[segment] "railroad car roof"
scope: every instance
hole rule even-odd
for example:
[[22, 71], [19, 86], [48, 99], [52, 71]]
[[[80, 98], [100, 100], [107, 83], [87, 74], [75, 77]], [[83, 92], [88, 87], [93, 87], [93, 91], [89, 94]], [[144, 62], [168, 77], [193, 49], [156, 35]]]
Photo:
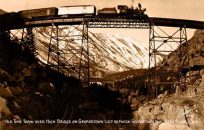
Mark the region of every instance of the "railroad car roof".
[[59, 6], [62, 7], [77, 7], [90, 6], [94, 6], [95, 8], [95, 5], [76, 5], [72, 6]]
[[31, 9], [25, 10], [21, 10], [18, 12], [25, 11], [38, 10], [47, 9], [58, 9], [55, 7], [49, 7], [47, 8], [43, 8]]
[[116, 10], [116, 8], [114, 7], [112, 8], [103, 8], [100, 10]]

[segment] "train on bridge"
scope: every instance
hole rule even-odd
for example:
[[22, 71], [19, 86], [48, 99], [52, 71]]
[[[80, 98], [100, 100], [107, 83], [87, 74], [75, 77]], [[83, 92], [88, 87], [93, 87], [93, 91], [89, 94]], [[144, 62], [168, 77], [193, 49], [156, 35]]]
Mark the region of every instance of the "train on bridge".
[[23, 18], [31, 19], [43, 17], [58, 17], [56, 16], [63, 17], [93, 17], [97, 15], [100, 16], [117, 16], [121, 17], [121, 16], [125, 17], [140, 18], [147, 18], [147, 16], [145, 13], [146, 9], [142, 9], [141, 3], [137, 5], [139, 6], [135, 8], [131, 7], [130, 8], [126, 5], [118, 5], [117, 10], [114, 6], [114, 8], [104, 8], [97, 11], [95, 6], [93, 5], [87, 5], [69, 6], [65, 6], [56, 8], [56, 7], [47, 8], [35, 9], [29, 10], [25, 10], [17, 12], [18, 15]]
[[97, 10], [95, 6], [93, 5], [88, 5], [68, 6], [58, 7], [42, 8], [38, 9], [24, 10], [17, 12], [8, 13], [0, 15], [0, 25], [2, 25], [2, 23], [6, 23], [12, 21], [18, 21], [17, 18], [18, 18], [22, 20], [28, 20], [45, 19], [49, 19], [58, 17], [58, 18], [62, 17], [63, 18], [86, 17], [88, 18], [91, 17], [112, 17], [114, 16], [120, 18], [138, 18], [136, 19], [143, 18], [148, 18], [148, 17], [145, 13], [146, 9], [142, 9], [141, 4], [138, 4], [138, 7], [134, 8], [133, 7], [129, 7], [126, 5], [118, 5], [117, 10], [116, 7], [112, 8], [105, 8]]

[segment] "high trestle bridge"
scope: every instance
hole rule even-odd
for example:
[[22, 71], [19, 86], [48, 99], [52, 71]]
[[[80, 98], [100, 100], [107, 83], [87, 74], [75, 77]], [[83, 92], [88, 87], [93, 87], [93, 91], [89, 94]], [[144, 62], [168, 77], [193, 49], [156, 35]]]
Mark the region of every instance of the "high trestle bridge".
[[[92, 78], [89, 74], [93, 71], [90, 66], [89, 41], [89, 32], [88, 34], [90, 28], [123, 28], [144, 29], [149, 30], [149, 69], [154, 70], [154, 79], [148, 82], [153, 85], [156, 90], [159, 84], [175, 84], [171, 82], [161, 82], [158, 78], [157, 65], [158, 61], [157, 57], [162, 53], [170, 53], [174, 51], [171, 47], [175, 45], [179, 47], [177, 50], [180, 57], [182, 57], [181, 53], [182, 49], [181, 45], [187, 42], [187, 28], [194, 29], [204, 29], [204, 21], [199, 21], [180, 19], [163, 18], [151, 17], [143, 19], [129, 18], [107, 17], [102, 17], [96, 16], [91, 18], [75, 17], [74, 18], [64, 17], [48, 18], [44, 17], [43, 19], [27, 20], [20, 22], [13, 21], [6, 25], [0, 25], [0, 30], [11, 34], [11, 30], [22, 30], [22, 36], [32, 34], [32, 29], [39, 27], [51, 27], [50, 34], [50, 41], [48, 49], [48, 53], [47, 66], [55, 69], [61, 72], [61, 69], [68, 68], [69, 72], [77, 74], [77, 78], [81, 80], [86, 84], [90, 83]], [[65, 60], [63, 63], [61, 62], [63, 58], [60, 48], [59, 48], [62, 37], [72, 39], [76, 38], [81, 41], [81, 45], [76, 53], [71, 55], [79, 55], [78, 56], [78, 62], [76, 64], [72, 64]], [[77, 25], [82, 27], [82, 32], [79, 36], [74, 36], [61, 35], [62, 27], [68, 25]], [[163, 29], [164, 27], [176, 28], [174, 33], [170, 34]], [[180, 63], [179, 62], [177, 68], [172, 68], [179, 71], [182, 68], [189, 68], [189, 65], [185, 65], [185, 66]], [[52, 62], [51, 55], [55, 56], [57, 60], [56, 62]], [[165, 45], [169, 46], [169, 50], [162, 50]], [[73, 56], [69, 60], [77, 57]], [[30, 37], [34, 38], [32, 35]]]

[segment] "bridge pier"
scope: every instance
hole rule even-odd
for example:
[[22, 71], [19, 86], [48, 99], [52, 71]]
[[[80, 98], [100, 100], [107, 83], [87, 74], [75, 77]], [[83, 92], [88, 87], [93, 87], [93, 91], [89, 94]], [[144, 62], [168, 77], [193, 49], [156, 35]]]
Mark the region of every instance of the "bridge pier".
[[[149, 88], [149, 93], [153, 91], [155, 92], [155, 97], [159, 96], [158, 95], [159, 87], [163, 85], [163, 86], [167, 85], [170, 86], [175, 84], [175, 82], [180, 82], [181, 75], [179, 75], [181, 71], [181, 69], [185, 67], [189, 67], [188, 62], [185, 65], [182, 61], [182, 47], [187, 41], [187, 35], [186, 28], [184, 27], [176, 28], [172, 34], [168, 34], [168, 33], [165, 29], [165, 27], [157, 26], [154, 25], [152, 22], [149, 31], [149, 70], [151, 70], [151, 74], [148, 79], [151, 79], [148, 84], [153, 84], [153, 87]], [[170, 63], [159, 63], [162, 58], [164, 59], [168, 59], [167, 55], [175, 55], [179, 56], [179, 59], [177, 59], [177, 64], [174, 65]], [[171, 72], [176, 74], [170, 78], [174, 78], [173, 79], [170, 83], [167, 79], [162, 79], [162, 71], [171, 73]], [[155, 90], [150, 90], [153, 89]]]
[[50, 28], [50, 42], [48, 48], [48, 53], [47, 66], [52, 68], [58, 71], [58, 72], [65, 73], [65, 75], [69, 76], [73, 76], [81, 80], [85, 85], [89, 85], [89, 55], [88, 36], [88, 32], [87, 23], [83, 23], [79, 25], [75, 26], [60, 26], [56, 24], [53, 23], [51, 27]]

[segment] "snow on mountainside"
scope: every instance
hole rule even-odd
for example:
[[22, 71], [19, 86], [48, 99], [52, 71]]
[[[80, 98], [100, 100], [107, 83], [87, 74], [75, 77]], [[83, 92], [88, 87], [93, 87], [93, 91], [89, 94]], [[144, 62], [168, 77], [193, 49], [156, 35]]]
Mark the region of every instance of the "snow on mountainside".
[[[111, 73], [112, 72], [124, 71], [132, 69], [147, 68], [148, 66], [148, 57], [149, 57], [148, 53], [149, 53], [147, 48], [145, 48], [143, 44], [133, 38], [130, 38], [126, 36], [116, 34], [114, 35], [108, 35], [100, 33], [93, 33], [89, 31], [89, 48], [91, 63], [90, 61], [90, 66], [95, 70], [99, 70], [103, 72]], [[79, 27], [71, 26], [67, 26], [60, 29], [59, 35], [63, 36], [65, 35], [71, 37], [65, 37], [60, 37], [59, 47], [61, 51], [72, 53], [72, 57], [66, 56], [65, 56], [67, 60], [71, 58], [75, 58], [72, 62], [77, 60], [80, 56], [79, 49], [81, 45], [81, 41], [78, 35], [82, 35], [82, 29]], [[48, 46], [50, 42], [50, 36], [51, 30], [50, 26], [45, 28], [37, 28], [32, 32], [34, 32], [38, 58], [45, 63], [47, 63]], [[52, 60], [56, 60], [56, 56], [55, 58], [52, 58]], [[70, 36], [74, 36], [76, 37], [72, 37]], [[68, 28], [69, 30], [66, 29]]]
[[92, 42], [93, 47], [91, 52], [94, 56], [98, 55], [96, 63], [100, 64], [108, 70], [111, 71], [123, 71], [129, 69], [144, 68], [148, 67], [148, 51], [144, 46], [143, 48], [142, 44], [135, 40], [130, 38], [119, 35], [109, 35], [99, 33], [95, 34], [91, 33], [91, 39], [95, 42]]

